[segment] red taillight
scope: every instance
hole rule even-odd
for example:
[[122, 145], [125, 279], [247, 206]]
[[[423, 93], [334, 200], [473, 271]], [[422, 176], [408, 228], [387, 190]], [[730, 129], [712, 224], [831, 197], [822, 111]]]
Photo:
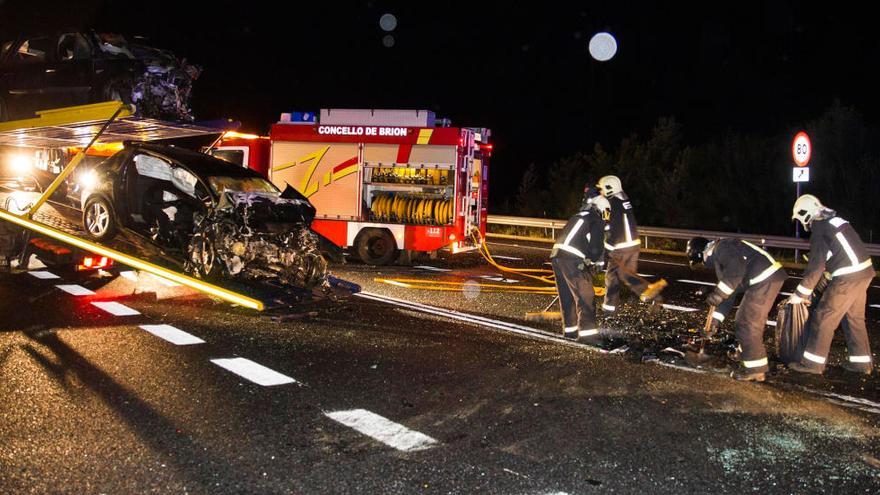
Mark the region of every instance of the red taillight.
[[107, 257], [85, 256], [81, 263], [76, 266], [76, 270], [79, 271], [106, 268], [113, 265], [113, 260]]

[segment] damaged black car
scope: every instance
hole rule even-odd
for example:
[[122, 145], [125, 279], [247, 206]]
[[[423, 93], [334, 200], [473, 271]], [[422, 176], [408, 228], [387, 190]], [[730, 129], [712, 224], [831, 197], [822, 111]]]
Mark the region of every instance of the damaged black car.
[[321, 252], [329, 244], [309, 228], [316, 211], [307, 199], [291, 188], [282, 192], [256, 172], [201, 153], [173, 146], [144, 143], [126, 143], [125, 148], [95, 167], [78, 174], [75, 193], [79, 196], [84, 230], [91, 239], [105, 243], [112, 240], [122, 232], [134, 234], [178, 258], [187, 274], [206, 279], [230, 278], [274, 281], [307, 289], [324, 288], [328, 285], [328, 264]]
[[0, 44], [0, 121], [32, 118], [37, 111], [113, 100], [135, 105], [139, 116], [164, 120], [193, 121], [190, 100], [193, 82], [200, 76], [201, 68], [191, 64], [168, 51], [129, 41], [121, 35], [70, 30], [56, 33], [21, 37]]

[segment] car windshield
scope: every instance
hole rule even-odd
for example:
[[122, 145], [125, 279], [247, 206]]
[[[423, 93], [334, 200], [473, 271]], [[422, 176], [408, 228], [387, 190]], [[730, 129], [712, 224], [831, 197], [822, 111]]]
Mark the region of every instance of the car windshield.
[[239, 177], [217, 176], [212, 176], [207, 179], [209, 184], [215, 194], [220, 195], [226, 192], [257, 192], [278, 194], [279, 192], [277, 188], [265, 179], [257, 177]]

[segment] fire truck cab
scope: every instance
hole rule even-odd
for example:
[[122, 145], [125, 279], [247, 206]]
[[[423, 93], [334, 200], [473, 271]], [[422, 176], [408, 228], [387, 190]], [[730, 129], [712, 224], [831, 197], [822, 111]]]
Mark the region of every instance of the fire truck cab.
[[[322, 109], [316, 119], [302, 121], [299, 114], [283, 114], [281, 120], [271, 127], [268, 176], [281, 190], [290, 185], [309, 198], [318, 213], [311, 227], [341, 247], [352, 249], [363, 262], [376, 265], [392, 263], [402, 254], [407, 257], [414, 252], [435, 253], [443, 248], [454, 253], [476, 249], [482, 237], [473, 235], [477, 231], [485, 235], [487, 214], [488, 162], [491, 152], [489, 129], [439, 126], [433, 112], [421, 110]], [[245, 163], [252, 168], [260, 167], [255, 162]]]

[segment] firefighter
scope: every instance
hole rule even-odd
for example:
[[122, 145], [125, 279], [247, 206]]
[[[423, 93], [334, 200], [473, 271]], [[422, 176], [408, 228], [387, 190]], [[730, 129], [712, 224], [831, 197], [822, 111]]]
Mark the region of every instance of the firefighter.
[[823, 276], [828, 271], [830, 280], [812, 314], [808, 324], [805, 349], [801, 361], [789, 364], [789, 368], [801, 372], [820, 374], [824, 371], [834, 332], [842, 324], [849, 353], [848, 361], [842, 365], [844, 369], [858, 373], [871, 374], [873, 367], [872, 356], [865, 323], [866, 292], [875, 274], [871, 260], [862, 241], [852, 226], [845, 220], [837, 216], [836, 212], [824, 206], [815, 196], [807, 194], [799, 197], [794, 204], [792, 219], [800, 222], [806, 231], [811, 231], [809, 262], [802, 280], [787, 302], [794, 304], [809, 304], [812, 293]]
[[553, 247], [550, 256], [555, 278], [563, 320], [563, 337], [570, 339], [576, 339], [580, 342], [596, 345], [602, 343], [596, 321], [592, 275], [594, 269], [600, 269], [602, 265], [604, 231], [605, 223], [599, 212], [608, 208], [607, 201], [594, 190], [588, 187], [585, 192], [580, 211], [569, 219]]
[[614, 313], [619, 305], [621, 283], [625, 284], [638, 295], [641, 301], [648, 302], [655, 300], [666, 286], [667, 282], [663, 278], [651, 284], [637, 274], [637, 268], [640, 249], [640, 240], [631, 202], [623, 190], [619, 177], [609, 175], [599, 179], [597, 186], [602, 195], [608, 200], [610, 207], [607, 217], [608, 223], [608, 233], [605, 245], [608, 256], [608, 264], [605, 276], [606, 293], [602, 308], [607, 313]]
[[763, 337], [768, 314], [772, 309], [781, 287], [788, 277], [781, 264], [759, 246], [744, 240], [729, 238], [712, 241], [702, 237], [695, 237], [687, 243], [687, 254], [691, 268], [700, 263], [715, 270], [719, 282], [705, 300], [713, 313], [708, 336], [714, 335], [734, 304], [736, 294], [743, 294], [735, 319], [735, 336], [742, 349], [742, 367], [732, 373], [732, 377], [741, 381], [763, 381], [769, 368]]

